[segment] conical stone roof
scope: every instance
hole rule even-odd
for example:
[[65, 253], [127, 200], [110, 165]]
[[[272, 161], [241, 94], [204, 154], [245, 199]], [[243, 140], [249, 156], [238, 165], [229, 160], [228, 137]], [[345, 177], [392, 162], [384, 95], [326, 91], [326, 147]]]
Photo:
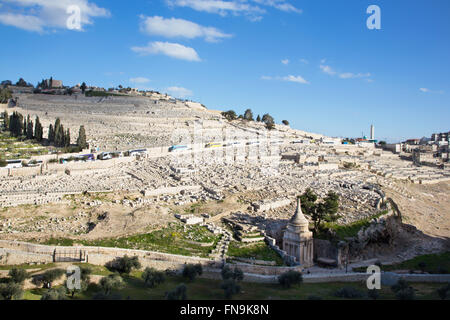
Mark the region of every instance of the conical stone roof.
[[305, 217], [302, 212], [301, 208], [301, 204], [300, 197], [297, 197], [297, 207], [295, 213], [292, 217], [289, 222], [289, 224], [296, 226], [308, 226], [309, 224], [308, 220]]

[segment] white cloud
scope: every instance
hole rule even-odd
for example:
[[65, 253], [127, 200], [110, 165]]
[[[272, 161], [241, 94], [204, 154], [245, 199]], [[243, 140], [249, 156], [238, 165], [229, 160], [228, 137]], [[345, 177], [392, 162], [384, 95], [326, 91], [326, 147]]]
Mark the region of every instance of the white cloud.
[[310, 83], [303, 78], [304, 77], [298, 76], [289, 75], [287, 76], [282, 78], [282, 80], [286, 81], [299, 83], [304, 84], [308, 84]]
[[305, 59], [300, 59], [300, 63], [301, 62], [305, 64], [309, 64], [309, 61]]
[[141, 16], [141, 22], [140, 27], [141, 31], [151, 35], [157, 35], [167, 37], [169, 38], [180, 37], [191, 39], [200, 37], [209, 42], [216, 42], [222, 39], [232, 37], [232, 34], [227, 34], [213, 27], [206, 27], [187, 20], [174, 18], [166, 19], [162, 17], [158, 16], [151, 17]]
[[280, 77], [282, 76], [271, 77], [273, 76], [266, 76], [265, 75], [261, 76], [262, 81], [263, 80], [272, 80], [285, 81], [298, 83], [305, 84], [309, 84], [309, 82], [303, 78], [304, 77], [298, 75], [298, 76], [291, 75]]
[[343, 73], [339, 74], [339, 77], [342, 79], [362, 78], [366, 78], [371, 76], [371, 74], [369, 73], [364, 73], [366, 74], [360, 73], [356, 74], [347, 72], [348, 73]]
[[150, 82], [150, 79], [143, 77], [134, 77], [136, 78], [131, 78], [130, 77], [129, 82], [134, 83], [141, 84]]
[[165, 89], [165, 91], [166, 91], [171, 95], [178, 98], [184, 98], [193, 96], [193, 92], [190, 90], [183, 87], [172, 86]]
[[194, 10], [199, 11], [218, 14], [222, 16], [225, 16], [230, 13], [234, 15], [245, 15], [252, 21], [259, 21], [262, 19], [262, 15], [266, 13], [266, 9], [261, 6], [274, 8], [281, 11], [288, 12], [300, 13], [303, 11], [295, 7], [285, 0], [230, 0], [226, 1], [222, 0], [165, 0], [170, 7], [188, 7]]
[[426, 93], [435, 93], [442, 94], [445, 92], [442, 90], [431, 90], [427, 88], [419, 88], [420, 91]]
[[178, 43], [162, 42], [157, 41], [155, 42], [149, 42], [147, 46], [143, 47], [132, 47], [131, 50], [139, 54], [144, 55], [157, 54], [161, 54], [177, 59], [185, 60], [190, 61], [201, 61], [197, 53], [193, 48], [184, 46]]
[[52, 28], [58, 29], [63, 28], [67, 28], [67, 21], [72, 14], [67, 12], [68, 7], [73, 6], [78, 6], [80, 10], [80, 29], [72, 29], [82, 31], [84, 26], [93, 24], [93, 18], [100, 17], [109, 17], [110, 13], [107, 9], [101, 8], [94, 3], [87, 0], [60, 0], [56, 1], [52, 0], [3, 0], [4, 8], [6, 12], [0, 13], [0, 23], [10, 26], [16, 27], [24, 30], [42, 33]]
[[290, 59], [285, 59], [281, 60], [281, 63], [285, 65], [288, 65], [290, 61], [288, 60]]
[[276, 8], [277, 9], [286, 12], [302, 13], [302, 10], [295, 7], [289, 3], [286, 2], [286, 0], [252, 0], [256, 3], [267, 6]]
[[[334, 75], [338, 74], [338, 77], [342, 79], [346, 79], [363, 78], [368, 78], [372, 75], [369, 73], [354, 73], [348, 72], [338, 73], [330, 67], [331, 66], [321, 64], [319, 67], [324, 73], [334, 76]], [[365, 79], [369, 82], [373, 81], [370, 79]], [[322, 59], [323, 62], [326, 59]]]
[[329, 66], [327, 65], [320, 65], [320, 69], [325, 73], [326, 73], [330, 75], [333, 75], [337, 73]]
[[256, 6], [253, 6], [243, 2], [234, 0], [229, 1], [215, 0], [167, 0], [168, 5], [172, 7], [178, 6], [179, 7], [188, 7], [197, 11], [200, 11], [219, 14], [223, 16], [230, 12], [235, 14], [242, 13], [250, 14], [251, 13], [256, 13], [260, 14], [265, 12], [264, 10]]

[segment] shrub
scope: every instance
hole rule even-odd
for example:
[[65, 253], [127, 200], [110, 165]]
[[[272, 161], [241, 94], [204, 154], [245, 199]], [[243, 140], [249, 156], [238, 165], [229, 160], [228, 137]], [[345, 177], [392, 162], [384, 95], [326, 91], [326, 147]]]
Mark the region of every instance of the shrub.
[[400, 300], [410, 300], [414, 299], [415, 295], [414, 289], [413, 288], [409, 286], [408, 282], [403, 279], [401, 279], [397, 281], [397, 283], [392, 286], [391, 285], [391, 289], [395, 294], [397, 299]]
[[420, 272], [424, 273], [426, 268], [426, 263], [424, 262], [420, 262], [419, 264], [418, 262], [418, 268], [422, 271]]
[[437, 292], [440, 298], [440, 299], [444, 300], [449, 296], [450, 292], [450, 284], [448, 284], [444, 286], [437, 289]]
[[235, 112], [236, 111], [231, 110], [224, 112], [223, 112], [220, 114], [228, 120], [230, 121], [233, 120], [237, 119], [237, 116]]
[[296, 285], [302, 283], [303, 279], [302, 273], [295, 271], [291, 270], [286, 272], [282, 274], [278, 277], [278, 280], [282, 287], [286, 288], [290, 288], [292, 285]]
[[33, 278], [32, 283], [38, 286], [41, 285], [45, 288], [51, 289], [52, 283], [63, 275], [65, 274], [65, 270], [61, 269], [52, 269], [45, 272], [44, 273]]
[[111, 275], [104, 277], [100, 280], [99, 285], [101, 289], [106, 296], [110, 295], [113, 290], [116, 290], [122, 288], [124, 284], [123, 281], [122, 277], [118, 274], [111, 274]]
[[194, 281], [197, 275], [201, 275], [203, 271], [202, 268], [201, 264], [186, 264], [184, 268], [182, 274], [182, 276], [189, 279], [190, 281]]
[[244, 277], [243, 271], [237, 267], [233, 270], [228, 266], [224, 266], [222, 269], [221, 273], [223, 281], [224, 280], [229, 280], [229, 279], [237, 281], [242, 281]]
[[411, 287], [409, 287], [405, 289], [402, 289], [396, 292], [396, 298], [399, 300], [413, 300], [415, 297], [415, 293], [413, 288]]
[[169, 300], [186, 300], [187, 298], [186, 289], [187, 289], [185, 284], [180, 284], [173, 290], [166, 293], [166, 299]]
[[224, 291], [226, 300], [227, 299], [231, 299], [234, 294], [238, 294], [241, 290], [240, 284], [239, 286], [236, 282], [236, 281], [232, 279], [227, 279], [229, 280], [225, 280], [222, 284], [221, 287]]
[[164, 282], [165, 280], [164, 272], [158, 271], [156, 269], [152, 268], [146, 268], [143, 273], [142, 275], [142, 279], [143, 279], [146, 286], [152, 288], [153, 288], [160, 284]]
[[126, 255], [123, 257], [119, 257], [107, 263], [105, 266], [107, 269], [113, 272], [117, 272], [121, 274], [129, 274], [133, 269], [137, 269], [141, 268], [141, 265], [137, 256], [129, 257]]
[[391, 290], [395, 293], [396, 293], [401, 290], [407, 289], [409, 286], [409, 284], [403, 279], [399, 279], [396, 284], [395, 284], [391, 286]]
[[9, 276], [13, 282], [19, 284], [23, 284], [23, 283], [29, 276], [26, 270], [17, 268], [14, 268], [10, 270], [8, 274]]
[[357, 298], [361, 298], [365, 295], [354, 287], [343, 287], [335, 292], [335, 296], [337, 297], [344, 298], [352, 299]]
[[64, 287], [62, 287], [55, 289], [51, 289], [46, 292], [42, 295], [41, 300], [67, 300], [67, 298]]
[[94, 300], [120, 300], [122, 299], [121, 295], [117, 293], [113, 293], [108, 295], [106, 295], [102, 292], [98, 292], [94, 294], [92, 298]]
[[4, 300], [21, 299], [23, 295], [23, 290], [21, 285], [17, 283], [11, 282], [7, 283], [4, 283], [0, 284], [0, 294], [3, 298]]
[[379, 297], [379, 293], [377, 289], [370, 289], [369, 291], [368, 289], [368, 294], [367, 294], [370, 299], [377, 300]]

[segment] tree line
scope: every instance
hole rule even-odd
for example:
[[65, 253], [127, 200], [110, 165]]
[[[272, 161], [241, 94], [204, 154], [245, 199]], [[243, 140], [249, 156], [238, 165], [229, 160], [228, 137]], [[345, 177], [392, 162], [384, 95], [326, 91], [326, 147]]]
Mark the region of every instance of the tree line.
[[[34, 139], [38, 142], [42, 143], [44, 141], [43, 134], [43, 127], [37, 115], [34, 122], [31, 120], [30, 115], [24, 117], [21, 113], [14, 111], [12, 115], [8, 115], [8, 111], [4, 111], [2, 115], [4, 122], [4, 130], [9, 131], [12, 137], [24, 137], [27, 139]], [[48, 136], [47, 140], [48, 144], [52, 144], [56, 147], [67, 148], [71, 146], [70, 141], [71, 143], [70, 129], [65, 129], [59, 118], [57, 118], [54, 124], [49, 124]], [[76, 145], [80, 150], [88, 147], [85, 129], [83, 125], [80, 127]]]
[[[243, 115], [238, 116], [234, 110], [225, 111], [221, 113], [223, 117], [225, 117], [227, 120], [232, 121], [238, 119], [242, 119], [248, 121], [255, 121], [254, 118], [253, 113], [251, 109], [246, 109]], [[267, 113], [262, 116], [262, 118], [259, 114], [256, 118], [256, 122], [263, 122], [265, 125], [266, 129], [271, 130], [275, 128], [275, 121], [273, 117], [269, 114]], [[285, 125], [289, 125], [289, 121], [285, 120], [281, 121]]]

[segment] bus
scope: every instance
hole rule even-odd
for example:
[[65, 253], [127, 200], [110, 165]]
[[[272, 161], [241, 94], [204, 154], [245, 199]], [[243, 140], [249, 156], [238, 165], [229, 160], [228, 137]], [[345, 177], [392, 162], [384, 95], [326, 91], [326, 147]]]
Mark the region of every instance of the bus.
[[171, 145], [173, 146], [169, 147], [169, 152], [183, 151], [188, 149], [189, 148], [185, 145]]
[[147, 154], [147, 149], [137, 149], [135, 150], [130, 150], [129, 152], [129, 156], [134, 156]]
[[94, 161], [95, 159], [95, 158], [94, 154], [86, 154], [84, 155], [80, 155], [76, 157], [78, 161]]
[[205, 148], [209, 148], [222, 147], [222, 144], [218, 143], [214, 143], [212, 142], [207, 144], [206, 143]]
[[22, 165], [22, 160], [18, 159], [19, 160], [6, 160], [7, 164], [7, 165], [4, 167], [8, 169], [11, 168], [20, 168], [24, 165]]

